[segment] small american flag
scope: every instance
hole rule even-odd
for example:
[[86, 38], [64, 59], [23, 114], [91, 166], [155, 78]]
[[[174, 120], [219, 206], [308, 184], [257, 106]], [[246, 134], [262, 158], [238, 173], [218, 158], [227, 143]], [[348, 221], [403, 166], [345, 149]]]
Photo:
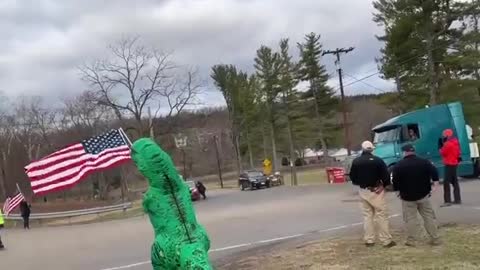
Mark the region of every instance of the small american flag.
[[108, 169], [125, 162], [131, 160], [130, 153], [130, 148], [122, 135], [120, 130], [113, 130], [109, 132], [83, 141], [58, 151], [38, 161], [32, 163], [25, 167], [26, 173], [30, 179], [33, 193], [37, 195], [67, 189], [75, 185], [92, 173], [101, 170]]
[[23, 194], [19, 192], [19, 193], [12, 198], [8, 196], [3, 206], [3, 212], [7, 217], [24, 199], [24, 198]]

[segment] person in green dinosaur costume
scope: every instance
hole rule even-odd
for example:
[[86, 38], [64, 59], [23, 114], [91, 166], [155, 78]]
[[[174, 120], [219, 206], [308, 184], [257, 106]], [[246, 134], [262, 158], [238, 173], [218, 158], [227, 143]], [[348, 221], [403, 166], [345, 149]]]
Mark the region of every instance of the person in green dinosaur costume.
[[138, 139], [132, 146], [131, 155], [138, 169], [148, 181], [149, 187], [143, 198], [143, 207], [149, 218], [154, 229], [155, 239], [151, 249], [151, 261], [154, 270], [208, 270], [212, 269], [208, 255], [208, 251], [210, 247], [210, 241], [204, 227], [198, 223], [191, 200], [189, 188], [181, 179], [169, 155], [165, 152], [151, 139]]

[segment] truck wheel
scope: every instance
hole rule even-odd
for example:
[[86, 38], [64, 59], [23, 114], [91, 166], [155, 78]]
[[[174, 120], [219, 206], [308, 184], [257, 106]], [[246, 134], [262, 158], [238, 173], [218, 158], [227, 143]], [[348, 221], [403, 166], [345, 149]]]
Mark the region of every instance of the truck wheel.
[[473, 173], [472, 175], [462, 176], [462, 178], [469, 179], [474, 179], [479, 178], [480, 174], [480, 167], [479, 160], [472, 160], [473, 164]]
[[270, 188], [271, 187], [271, 183], [272, 182], [268, 181], [266, 183], [266, 188]]
[[474, 176], [475, 178], [479, 178], [480, 176], [480, 164], [479, 160], [476, 160], [474, 164]]

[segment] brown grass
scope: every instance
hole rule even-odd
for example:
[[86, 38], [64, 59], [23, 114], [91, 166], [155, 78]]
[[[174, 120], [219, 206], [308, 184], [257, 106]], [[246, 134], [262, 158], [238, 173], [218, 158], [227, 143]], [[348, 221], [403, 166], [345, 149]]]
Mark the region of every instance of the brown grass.
[[[437, 247], [432, 247], [427, 244], [412, 248], [401, 245], [388, 250], [380, 246], [372, 248], [366, 248], [358, 237], [333, 238], [327, 241], [308, 243], [288, 250], [276, 251], [260, 256], [252, 256], [233, 263], [224, 269], [263, 269], [267, 270], [294, 269], [325, 269], [336, 270], [345, 269], [362, 270], [366, 269], [379, 270], [387, 270], [453, 269], [457, 270], [468, 269], [480, 269], [480, 226], [455, 226], [442, 227], [442, 233], [444, 245]], [[396, 233], [395, 238], [400, 239], [401, 235]]]

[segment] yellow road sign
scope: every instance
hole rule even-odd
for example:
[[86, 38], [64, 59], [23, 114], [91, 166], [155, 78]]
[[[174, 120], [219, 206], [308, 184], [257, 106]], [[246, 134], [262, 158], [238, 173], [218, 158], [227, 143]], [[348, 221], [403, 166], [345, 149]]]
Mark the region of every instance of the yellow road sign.
[[263, 162], [263, 171], [265, 175], [271, 175], [272, 171], [272, 164], [270, 160], [269, 159], [265, 159]]

